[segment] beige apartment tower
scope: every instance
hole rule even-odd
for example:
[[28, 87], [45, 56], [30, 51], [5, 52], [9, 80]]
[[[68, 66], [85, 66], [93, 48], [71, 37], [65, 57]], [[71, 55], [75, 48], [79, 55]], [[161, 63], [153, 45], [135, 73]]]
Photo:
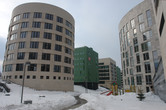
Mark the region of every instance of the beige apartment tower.
[[109, 58], [101, 58], [103, 59], [99, 59], [99, 66], [98, 64], [99, 72], [99, 85], [107, 88], [111, 89], [112, 83], [117, 83], [117, 79], [116, 68], [116, 63], [113, 59]]
[[[46, 90], [69, 91], [73, 91], [73, 77], [74, 67], [73, 63], [74, 57], [73, 59], [74, 43], [74, 19], [71, 14], [64, 10], [58, 7], [51, 5], [43, 3], [28, 3], [17, 6], [13, 11], [9, 28], [3, 65], [3, 71], [2, 75], [4, 80], [10, 81], [17, 84], [22, 84], [24, 69], [25, 66], [25, 86], [33, 88], [39, 90]], [[30, 65], [25, 64], [30, 61]]]
[[158, 34], [156, 29], [157, 29], [155, 21], [154, 14], [151, 1], [149, 0], [144, 0], [144, 1], [136, 6], [127, 13], [121, 20], [119, 26], [119, 35], [120, 43], [121, 55], [122, 69], [124, 85], [124, 89], [127, 91], [134, 91], [138, 92], [138, 88], [139, 89], [143, 90], [143, 92], [148, 92], [152, 90], [153, 90], [153, 77], [157, 68], [159, 61], [160, 51]]

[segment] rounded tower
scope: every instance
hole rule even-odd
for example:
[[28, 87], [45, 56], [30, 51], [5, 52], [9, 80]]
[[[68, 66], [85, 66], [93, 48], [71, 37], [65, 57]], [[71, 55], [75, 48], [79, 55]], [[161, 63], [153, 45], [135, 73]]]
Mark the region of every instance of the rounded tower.
[[[51, 5], [43, 3], [27, 3], [18, 6], [14, 9], [12, 15], [7, 39], [6, 48], [3, 65], [3, 79], [9, 81], [13, 82], [17, 84], [22, 84], [24, 69], [25, 67], [25, 86], [33, 88], [39, 90], [52, 90], [69, 91], [73, 91], [73, 77], [74, 67], [73, 63], [74, 57], [73, 58], [74, 44], [74, 19], [71, 14], [64, 10], [58, 7]], [[30, 65], [27, 64], [30, 63]]]

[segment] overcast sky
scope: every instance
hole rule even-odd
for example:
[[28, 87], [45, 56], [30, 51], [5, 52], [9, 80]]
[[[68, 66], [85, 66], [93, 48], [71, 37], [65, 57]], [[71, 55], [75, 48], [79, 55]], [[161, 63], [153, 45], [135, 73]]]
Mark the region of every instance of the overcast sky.
[[2, 0], [0, 4], [0, 52], [1, 50], [0, 57], [0, 72], [2, 69], [2, 65], [5, 47], [8, 31], [8, 27], [10, 22], [12, 11], [15, 7], [23, 3], [32, 2], [41, 2], [51, 4], [62, 8], [69, 12], [74, 18], [75, 20], [75, 47], [80, 47], [85, 46], [92, 47], [94, 51], [98, 52], [99, 56], [99, 58], [104, 58], [109, 57], [115, 60], [117, 64], [117, 65], [121, 67], [120, 52], [118, 28], [119, 23], [123, 16], [131, 9], [138, 4], [144, 0]]

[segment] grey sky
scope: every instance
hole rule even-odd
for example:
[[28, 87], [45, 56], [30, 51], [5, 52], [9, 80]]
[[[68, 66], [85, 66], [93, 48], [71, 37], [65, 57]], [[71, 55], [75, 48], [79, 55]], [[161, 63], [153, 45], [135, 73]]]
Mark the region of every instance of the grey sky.
[[1, 52], [0, 59], [0, 71], [2, 70], [1, 67], [2, 62], [4, 54], [5, 43], [8, 32], [8, 28], [10, 21], [12, 10], [17, 6], [23, 3], [32, 2], [41, 2], [50, 4], [55, 5], [64, 9], [67, 11], [74, 17], [75, 21], [75, 47], [85, 46], [92, 47], [99, 54], [99, 58], [102, 58], [109, 57], [115, 60], [117, 64], [117, 65], [121, 67], [120, 58], [119, 36], [118, 27], [120, 21], [125, 14], [132, 8], [144, 0], [4, 0], [4, 1], [0, 3], [0, 25], [1, 23], [0, 30], [0, 48]]

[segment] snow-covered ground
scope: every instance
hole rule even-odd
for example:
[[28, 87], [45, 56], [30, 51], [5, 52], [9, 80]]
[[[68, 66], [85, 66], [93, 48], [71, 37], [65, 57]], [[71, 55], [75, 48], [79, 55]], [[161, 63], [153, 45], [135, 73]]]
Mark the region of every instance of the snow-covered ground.
[[[0, 110], [60, 110], [64, 108], [68, 107], [76, 103], [76, 101], [74, 97], [76, 95], [80, 95], [80, 97], [87, 100], [88, 102], [80, 107], [75, 109], [76, 110], [166, 110], [166, 103], [159, 99], [160, 98], [152, 93], [149, 93], [145, 94], [145, 100], [141, 101], [139, 101], [136, 97], [138, 96], [134, 93], [125, 93], [124, 95], [114, 96], [111, 95], [109, 96], [104, 95], [106, 94], [100, 95], [101, 92], [107, 91], [107, 90], [103, 88], [99, 88], [99, 89], [95, 91], [93, 90], [89, 90], [88, 89], [88, 93], [84, 93], [87, 92], [85, 88], [78, 86], [74, 86], [74, 92], [68, 92], [48, 91], [38, 91], [28, 88], [24, 87], [24, 99], [22, 100], [32, 100], [32, 104], [27, 105], [23, 104], [20, 103], [21, 99], [21, 86], [14, 84], [8, 84], [8, 85], [11, 89], [10, 96], [5, 96], [5, 93], [0, 93]], [[41, 96], [45, 96], [46, 97], [41, 97]]]

